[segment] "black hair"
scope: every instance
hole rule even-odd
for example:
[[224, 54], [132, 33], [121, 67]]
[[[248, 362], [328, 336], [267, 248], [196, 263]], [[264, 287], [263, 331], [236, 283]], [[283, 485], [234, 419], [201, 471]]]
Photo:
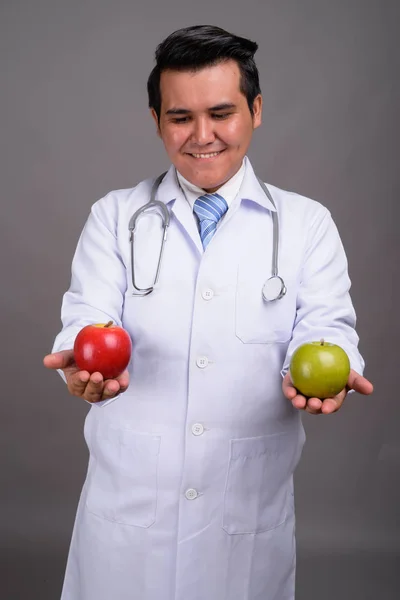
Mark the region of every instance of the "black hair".
[[174, 32], [158, 45], [155, 53], [156, 65], [149, 76], [147, 84], [149, 107], [155, 109], [159, 122], [161, 109], [160, 77], [162, 72], [166, 70], [189, 71], [197, 71], [205, 67], [214, 65], [232, 59], [236, 61], [241, 72], [240, 90], [246, 98], [252, 116], [255, 97], [261, 93], [259, 82], [259, 75], [254, 59], [254, 55], [258, 47], [257, 43], [242, 37], [237, 36], [215, 26], [205, 25], [199, 25], [181, 29]]

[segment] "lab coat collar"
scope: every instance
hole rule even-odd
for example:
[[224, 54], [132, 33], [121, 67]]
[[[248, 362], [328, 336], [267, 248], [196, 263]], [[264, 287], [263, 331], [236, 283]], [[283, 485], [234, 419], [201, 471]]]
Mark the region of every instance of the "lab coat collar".
[[[270, 211], [276, 212], [276, 209], [261, 187], [250, 161], [247, 156], [244, 158], [245, 164], [245, 174], [240, 188], [238, 194], [239, 199], [255, 202]], [[188, 205], [188, 203], [180, 187], [177, 177], [175, 168], [172, 164], [159, 187], [157, 198], [167, 205], [174, 201], [174, 209], [176, 204], [181, 204], [181, 201]]]
[[255, 202], [270, 211], [276, 212], [276, 209], [265, 193], [260, 184], [254, 171], [250, 161], [246, 155], [245, 160], [245, 174], [238, 195], [241, 201], [245, 200]]
[[171, 165], [166, 174], [159, 187], [156, 197], [156, 199], [168, 205], [177, 200], [178, 199], [186, 200], [182, 191], [179, 185], [174, 165]]
[[[157, 192], [156, 198], [167, 205], [171, 205], [171, 211], [194, 244], [199, 252], [203, 254], [203, 248], [198, 227], [189, 203], [186, 199], [177, 179], [175, 167], [171, 165], [160, 185]], [[254, 202], [271, 211], [277, 211], [264, 192], [260, 185], [249, 160], [245, 156], [246, 166], [245, 173], [242, 184], [236, 197], [227, 213], [221, 226], [225, 226], [228, 221], [232, 218], [240, 206], [243, 200]]]
[[171, 211], [187, 234], [195, 245], [199, 253], [203, 253], [203, 248], [198, 228], [190, 204], [186, 199], [177, 179], [175, 167], [171, 165], [160, 185], [157, 193], [156, 198], [167, 205], [171, 205]]

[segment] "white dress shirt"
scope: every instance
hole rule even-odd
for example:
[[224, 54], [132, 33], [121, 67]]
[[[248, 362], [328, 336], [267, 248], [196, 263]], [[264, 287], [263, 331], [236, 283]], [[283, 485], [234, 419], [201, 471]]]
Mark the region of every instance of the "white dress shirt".
[[[238, 193], [244, 178], [245, 170], [245, 161], [243, 160], [242, 165], [235, 175], [224, 184], [216, 192], [225, 199], [228, 205], [228, 210]], [[192, 209], [197, 198], [207, 193], [206, 191], [190, 182], [186, 179], [177, 171], [176, 171], [178, 182], [184, 194]], [[222, 222], [223, 216], [221, 220]], [[217, 226], [218, 228], [219, 222]]]

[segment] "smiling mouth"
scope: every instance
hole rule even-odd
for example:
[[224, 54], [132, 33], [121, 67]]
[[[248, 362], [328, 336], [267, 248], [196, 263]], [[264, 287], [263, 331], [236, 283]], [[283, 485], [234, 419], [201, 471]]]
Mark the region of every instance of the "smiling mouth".
[[196, 159], [208, 159], [213, 158], [221, 154], [224, 150], [219, 151], [210, 153], [188, 153], [188, 154]]

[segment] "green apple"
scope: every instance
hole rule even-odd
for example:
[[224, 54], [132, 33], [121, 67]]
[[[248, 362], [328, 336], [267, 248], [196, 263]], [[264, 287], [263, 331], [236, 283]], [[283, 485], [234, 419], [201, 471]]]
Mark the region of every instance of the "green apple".
[[335, 396], [346, 386], [350, 371], [350, 361], [345, 351], [339, 346], [322, 340], [305, 343], [298, 347], [292, 355], [290, 366], [290, 374], [293, 384], [301, 394], [307, 397], [316, 397], [322, 399]]

